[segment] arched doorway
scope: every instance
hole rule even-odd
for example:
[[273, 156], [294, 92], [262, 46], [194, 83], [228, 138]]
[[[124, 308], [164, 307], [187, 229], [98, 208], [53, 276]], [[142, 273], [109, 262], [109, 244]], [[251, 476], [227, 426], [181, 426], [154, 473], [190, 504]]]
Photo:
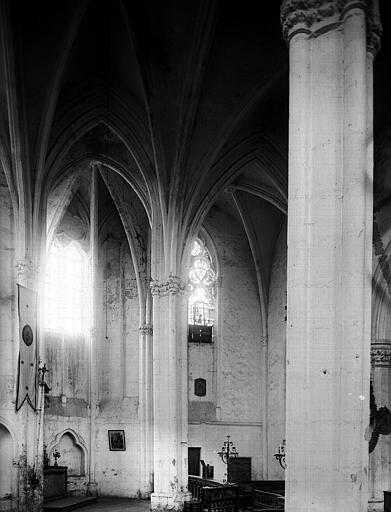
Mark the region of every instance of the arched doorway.
[[13, 445], [13, 441], [10, 433], [4, 425], [0, 424], [0, 446], [1, 460], [0, 483], [0, 499], [6, 498], [10, 497], [11, 493], [11, 485], [12, 465]]

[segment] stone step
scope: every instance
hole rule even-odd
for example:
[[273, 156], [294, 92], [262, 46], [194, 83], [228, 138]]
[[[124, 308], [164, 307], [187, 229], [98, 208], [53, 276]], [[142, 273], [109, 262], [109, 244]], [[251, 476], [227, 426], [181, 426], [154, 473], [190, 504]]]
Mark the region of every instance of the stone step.
[[43, 508], [45, 512], [51, 512], [70, 511], [90, 504], [96, 501], [97, 497], [68, 496], [63, 498], [62, 498], [45, 503], [44, 504]]

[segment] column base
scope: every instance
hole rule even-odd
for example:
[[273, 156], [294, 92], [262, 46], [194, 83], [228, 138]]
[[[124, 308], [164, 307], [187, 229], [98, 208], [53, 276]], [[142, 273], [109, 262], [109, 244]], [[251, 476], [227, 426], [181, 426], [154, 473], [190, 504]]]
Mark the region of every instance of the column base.
[[96, 482], [88, 482], [87, 487], [86, 495], [89, 496], [96, 496], [98, 495], [98, 491], [97, 484]]
[[184, 506], [184, 502], [190, 501], [192, 496], [190, 492], [173, 493], [155, 492], [151, 494], [151, 511], [155, 511], [159, 512], [164, 511], [177, 511], [182, 510]]

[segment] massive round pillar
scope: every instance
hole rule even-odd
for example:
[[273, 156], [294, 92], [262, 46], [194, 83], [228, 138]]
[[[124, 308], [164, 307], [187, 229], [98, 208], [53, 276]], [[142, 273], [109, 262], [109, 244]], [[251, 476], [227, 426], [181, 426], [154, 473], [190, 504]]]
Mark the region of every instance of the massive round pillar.
[[184, 328], [186, 317], [185, 299], [183, 294], [185, 286], [184, 282], [177, 276], [169, 275], [165, 280], [152, 280], [151, 285], [151, 291], [153, 299], [153, 402], [154, 436], [153, 442], [154, 454], [154, 491], [151, 497], [151, 510], [182, 509], [184, 501], [189, 500], [191, 496], [187, 491], [188, 480], [187, 459], [187, 425], [188, 421], [187, 408], [187, 344]]
[[367, 1], [304, 1], [288, 0], [283, 3], [281, 12], [284, 35], [289, 43], [290, 75], [288, 245], [287, 287], [288, 301], [287, 338], [286, 423], [287, 460], [286, 481], [286, 511], [356, 512], [366, 510], [368, 502], [368, 442], [364, 439], [369, 420], [370, 332], [372, 259], [372, 187], [373, 183], [371, 81], [372, 58], [368, 46], [372, 31], [370, 5]]

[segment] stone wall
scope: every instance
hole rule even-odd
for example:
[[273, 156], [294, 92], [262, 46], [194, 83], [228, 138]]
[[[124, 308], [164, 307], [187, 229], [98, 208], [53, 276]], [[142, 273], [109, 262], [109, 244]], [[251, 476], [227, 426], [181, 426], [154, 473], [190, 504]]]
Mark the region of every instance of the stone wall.
[[[134, 270], [126, 237], [118, 217], [114, 217], [100, 234], [99, 261], [99, 271], [97, 281], [97, 319], [96, 332], [97, 388], [98, 406], [95, 433], [95, 478], [98, 495], [135, 497], [140, 487], [138, 454], [139, 450], [138, 383], [139, 303]], [[62, 434], [71, 432], [75, 442], [76, 458], [78, 446], [84, 458], [84, 468], [80, 475], [70, 475], [68, 479], [68, 491], [72, 494], [86, 494], [89, 475], [89, 408], [88, 399], [89, 337], [75, 339], [67, 335], [52, 335], [46, 339], [47, 364], [50, 369], [49, 384], [52, 388], [47, 401], [45, 420], [45, 441], [53, 464], [53, 448], [59, 448]], [[108, 430], [125, 430], [126, 451], [109, 451]]]
[[[214, 345], [189, 343], [189, 446], [201, 447], [201, 458], [207, 463], [215, 466], [215, 478], [223, 480], [226, 468], [217, 454], [227, 436], [230, 435], [241, 457], [252, 457], [252, 478], [257, 479], [262, 478], [261, 367], [261, 323], [256, 275], [251, 253], [243, 227], [235, 218], [225, 214], [219, 208], [212, 208], [205, 222], [205, 227], [214, 245], [218, 260], [215, 264], [219, 268], [217, 298], [217, 318], [215, 328]], [[194, 392], [194, 379], [200, 377], [207, 380], [207, 393], [205, 397], [195, 397]]]
[[268, 421], [267, 429], [268, 451], [267, 457], [268, 463], [268, 479], [284, 479], [284, 471], [274, 457], [277, 447], [285, 437], [285, 370], [286, 348], [286, 275], [287, 256], [286, 239], [286, 223], [282, 229], [276, 245], [275, 255], [272, 270], [269, 292], [268, 317], [268, 384], [267, 395], [268, 411], [267, 415]]
[[[238, 218], [214, 207], [204, 223], [212, 254], [216, 255], [215, 267], [218, 271], [217, 292], [217, 312], [213, 344], [188, 343], [189, 425], [189, 447], [201, 447], [201, 458], [215, 467], [215, 479], [224, 480], [226, 468], [217, 453], [229, 434], [241, 457], [252, 457], [252, 479], [265, 479], [265, 464], [262, 399], [267, 390], [262, 388], [262, 358], [263, 346], [258, 286], [253, 259], [245, 232]], [[140, 476], [141, 435], [139, 421], [139, 299], [135, 273], [126, 237], [118, 217], [114, 215], [100, 231], [97, 294], [96, 356], [97, 360], [97, 399], [98, 405], [95, 434], [95, 478], [99, 495], [136, 496], [141, 487]], [[45, 424], [45, 442], [52, 450], [58, 446], [65, 432], [68, 445], [65, 450], [73, 450], [69, 435], [74, 437], [74, 461], [84, 457], [83, 473], [69, 476], [69, 491], [75, 494], [84, 494], [87, 489], [89, 466], [88, 347], [89, 339], [72, 339], [66, 335], [47, 340], [47, 362], [51, 372], [49, 383], [52, 388], [46, 409]], [[285, 350], [285, 320], [286, 240], [284, 227], [277, 244], [270, 289], [269, 320], [269, 409], [269, 477], [282, 478], [275, 461], [270, 454], [283, 437]], [[108, 430], [125, 430], [126, 451], [109, 451]], [[198, 378], [206, 379], [206, 395], [200, 398], [194, 394], [194, 381]]]
[[16, 279], [15, 244], [14, 235], [15, 229], [13, 212], [9, 190], [5, 178], [4, 174], [0, 171], [0, 324], [1, 328], [0, 333], [0, 414], [9, 414], [4, 411], [14, 410], [14, 406], [12, 403], [13, 398], [18, 348], [15, 325], [16, 315]]
[[[15, 497], [17, 493], [16, 484], [17, 477], [16, 469], [11, 463], [17, 453], [17, 444], [19, 437], [17, 416], [15, 412], [15, 387], [17, 371], [18, 343], [16, 332], [16, 292], [15, 229], [11, 198], [5, 176], [0, 166], [0, 363], [0, 422], [1, 452], [0, 457], [1, 461], [0, 470], [0, 500], [5, 496], [11, 494]], [[7, 500], [5, 505], [9, 506], [11, 502]]]

